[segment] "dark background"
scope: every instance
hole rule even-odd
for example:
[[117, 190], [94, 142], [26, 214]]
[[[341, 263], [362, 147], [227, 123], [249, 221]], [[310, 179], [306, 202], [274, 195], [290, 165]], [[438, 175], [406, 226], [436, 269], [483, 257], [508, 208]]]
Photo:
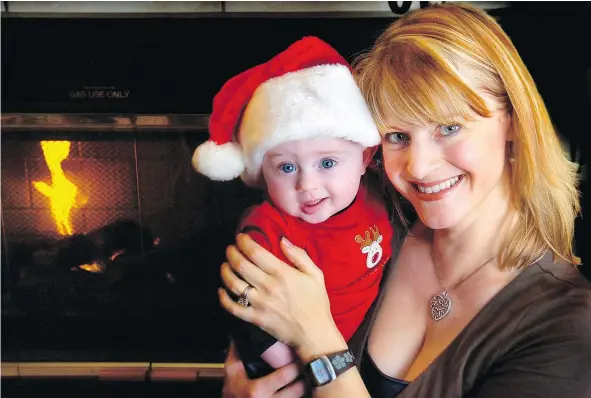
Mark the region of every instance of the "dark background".
[[[265, 61], [294, 41], [306, 35], [316, 35], [330, 43], [351, 60], [360, 52], [368, 49], [393, 18], [274, 18], [266, 17], [147, 18], [11, 18], [2, 16], [2, 112], [41, 112], [188, 113], [211, 113], [211, 99], [228, 78], [253, 65]], [[591, 8], [587, 2], [521, 2], [492, 12], [511, 37], [538, 85], [553, 120], [582, 165], [588, 162], [590, 147], [582, 142], [590, 132], [588, 116], [591, 112], [590, 63], [591, 34], [588, 26]], [[28, 346], [20, 347], [6, 337], [20, 335], [20, 330], [10, 328], [18, 323], [3, 318], [2, 360], [40, 360], [133, 361], [138, 360], [201, 361], [192, 341], [213, 337], [191, 332], [191, 326], [197, 328], [197, 322], [187, 313], [186, 318], [177, 322], [178, 332], [169, 330], [159, 338], [157, 320], [143, 319], [145, 330], [156, 327], [142, 336], [126, 334], [126, 330], [139, 330], [135, 319], [120, 319], [122, 327], [117, 335], [111, 334], [108, 339], [70, 348], [60, 343], [54, 350], [50, 341], [41, 339], [35, 344], [36, 331], [29, 331]], [[52, 388], [69, 395], [125, 392], [126, 396], [145, 396], [147, 391], [127, 386], [101, 384], [100, 388], [96, 386], [42, 382], [25, 385], [3, 379], [2, 392], [12, 396], [32, 396]], [[107, 86], [131, 91], [127, 100], [72, 99], [69, 92], [91, 86]], [[590, 222], [581, 218], [577, 222], [577, 252], [584, 260], [589, 257]], [[55, 333], [84, 333], [85, 319], [78, 318], [58, 325], [47, 320], [46, 326]], [[193, 386], [184, 388], [182, 395], [211, 396], [206, 387], [199, 392]], [[589, 209], [589, 183], [586, 179], [581, 186], [584, 209]], [[120, 351], [130, 339], [138, 339], [132, 350]], [[218, 360], [222, 352], [217, 349], [216, 354], [207, 354], [207, 360]], [[218, 337], [216, 344], [221, 347], [224, 339]], [[150, 389], [152, 393], [173, 391]], [[590, 266], [582, 268], [589, 277]], [[219, 243], [221, 259], [223, 245]], [[213, 276], [217, 270], [208, 270]]]

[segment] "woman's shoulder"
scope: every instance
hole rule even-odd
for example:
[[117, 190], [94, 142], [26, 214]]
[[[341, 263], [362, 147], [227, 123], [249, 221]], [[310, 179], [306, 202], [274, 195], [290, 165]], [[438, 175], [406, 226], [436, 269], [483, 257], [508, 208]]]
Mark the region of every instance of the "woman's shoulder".
[[524, 271], [515, 289], [514, 306], [528, 307], [519, 325], [516, 329], [517, 333], [522, 332], [528, 335], [534, 330], [537, 334], [548, 336], [552, 335], [579, 341], [586, 340], [589, 344], [587, 348], [591, 350], [591, 299], [591, 284], [577, 268], [561, 260], [555, 259], [549, 252], [541, 260], [533, 264]]
[[[524, 270], [491, 300], [450, 345], [422, 379], [425, 385], [416, 388], [428, 388], [443, 380], [458, 380], [462, 387], [484, 396], [518, 396], [527, 395], [543, 397], [564, 396], [587, 396], [591, 374], [591, 286], [575, 267], [560, 261], [555, 261], [550, 254]], [[463, 370], [459, 374], [449, 370], [459, 367]]]
[[558, 286], [564, 285], [576, 289], [580, 289], [588, 294], [591, 294], [591, 282], [586, 279], [578, 268], [560, 259], [553, 258], [552, 254], [548, 253], [539, 261], [533, 264], [538, 268], [537, 272], [540, 276], [548, 279], [548, 283]]
[[521, 277], [523, 286], [528, 288], [520, 294], [529, 298], [533, 307], [545, 307], [544, 312], [554, 310], [557, 316], [561, 313], [570, 313], [574, 311], [586, 311], [590, 321], [591, 319], [591, 283], [583, 275], [578, 268], [566, 262], [550, 253], [546, 253], [541, 259], [528, 267]]
[[[548, 259], [533, 264], [523, 273], [518, 291], [502, 309], [502, 313], [513, 319], [502, 322], [508, 330], [497, 334], [507, 336], [498, 340], [492, 339], [491, 351], [504, 353], [498, 359], [495, 372], [490, 375], [491, 390], [501, 385], [513, 384], [515, 391], [519, 391], [519, 385], [542, 396], [555, 396], [557, 391], [566, 396], [587, 396], [591, 374], [591, 307], [591, 285], [575, 267], [564, 262]], [[494, 375], [512, 375], [512, 381]], [[542, 383], [539, 375], [544, 375]]]
[[583, 311], [586, 315], [591, 327], [591, 283], [583, 275], [578, 268], [559, 259], [553, 259], [551, 254], [546, 254], [546, 261], [542, 260], [534, 264], [534, 272], [539, 280], [540, 288], [547, 291], [548, 305], [554, 303], [558, 306], [568, 308], [561, 308], [561, 311]]

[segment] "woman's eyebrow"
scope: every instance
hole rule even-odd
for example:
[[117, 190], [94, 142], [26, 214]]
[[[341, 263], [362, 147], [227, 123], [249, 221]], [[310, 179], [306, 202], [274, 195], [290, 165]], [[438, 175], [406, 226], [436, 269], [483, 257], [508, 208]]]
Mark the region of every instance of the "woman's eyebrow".
[[404, 127], [390, 125], [386, 125], [385, 128], [385, 133], [392, 132], [403, 132], [409, 129], [402, 128]]

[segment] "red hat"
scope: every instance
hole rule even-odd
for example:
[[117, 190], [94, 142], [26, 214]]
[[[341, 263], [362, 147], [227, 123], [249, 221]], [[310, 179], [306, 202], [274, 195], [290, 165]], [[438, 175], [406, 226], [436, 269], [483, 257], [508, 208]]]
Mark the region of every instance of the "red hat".
[[353, 77], [350, 65], [338, 52], [325, 42], [315, 37], [304, 37], [267, 62], [247, 70], [227, 81], [214, 98], [213, 109], [209, 123], [210, 139], [195, 149], [192, 162], [196, 170], [214, 180], [230, 180], [241, 176], [248, 185], [256, 185], [260, 175], [260, 167], [265, 153], [270, 149], [285, 142], [326, 136], [350, 140], [368, 147], [379, 145], [381, 138], [364, 99]]

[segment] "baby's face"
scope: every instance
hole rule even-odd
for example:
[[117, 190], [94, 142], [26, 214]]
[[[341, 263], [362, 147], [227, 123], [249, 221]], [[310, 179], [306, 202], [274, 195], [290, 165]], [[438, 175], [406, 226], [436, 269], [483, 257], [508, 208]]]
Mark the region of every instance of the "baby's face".
[[272, 148], [265, 154], [262, 165], [262, 171], [269, 196], [274, 204], [283, 211], [306, 222], [314, 224], [323, 222], [349, 205], [354, 199], [358, 191], [361, 177], [365, 172], [369, 156], [363, 156], [371, 150], [366, 150], [359, 144], [342, 139], [332, 138], [318, 138], [288, 142]]

